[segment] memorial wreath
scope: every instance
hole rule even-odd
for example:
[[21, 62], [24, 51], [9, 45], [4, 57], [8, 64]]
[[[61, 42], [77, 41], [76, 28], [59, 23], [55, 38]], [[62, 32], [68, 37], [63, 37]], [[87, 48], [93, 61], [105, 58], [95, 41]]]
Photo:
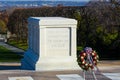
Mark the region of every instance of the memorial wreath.
[[91, 50], [93, 49], [89, 47], [85, 47], [87, 48], [83, 48], [85, 49], [81, 51], [77, 58], [78, 65], [84, 70], [86, 70], [86, 71], [90, 69], [94, 69], [95, 65], [96, 67], [99, 59], [99, 57], [95, 50]]

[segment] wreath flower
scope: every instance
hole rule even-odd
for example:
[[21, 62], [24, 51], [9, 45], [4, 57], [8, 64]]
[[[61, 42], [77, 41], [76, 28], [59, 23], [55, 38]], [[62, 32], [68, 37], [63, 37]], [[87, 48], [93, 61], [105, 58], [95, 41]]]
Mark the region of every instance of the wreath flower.
[[98, 60], [99, 62], [99, 57], [95, 50], [91, 50], [93, 49], [89, 47], [87, 47], [83, 50], [82, 50], [78, 56], [77, 60], [78, 64], [82, 69], [88, 71], [86, 70], [94, 69], [94, 66], [97, 66]]

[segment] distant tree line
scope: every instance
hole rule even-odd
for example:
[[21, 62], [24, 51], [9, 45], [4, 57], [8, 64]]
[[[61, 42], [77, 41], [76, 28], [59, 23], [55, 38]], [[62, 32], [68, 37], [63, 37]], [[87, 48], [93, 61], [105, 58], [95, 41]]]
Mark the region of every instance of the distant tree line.
[[89, 46], [98, 51], [98, 54], [100, 54], [100, 58], [104, 59], [108, 58], [115, 59], [120, 59], [120, 21], [120, 7], [117, 2], [113, 2], [111, 1], [110, 3], [98, 2], [92, 2], [87, 5], [89, 6], [79, 7], [48, 7], [32, 8], [22, 9], [24, 8], [15, 9], [11, 15], [10, 14], [8, 24], [7, 26], [10, 32], [12, 32], [12, 34], [16, 34], [16, 40], [21, 40], [26, 43], [28, 34], [26, 33], [28, 32], [27, 25], [28, 24], [27, 19], [32, 16], [47, 17], [47, 16], [52, 17], [58, 16], [63, 17], [73, 18], [77, 20], [78, 21], [77, 30], [77, 45], [80, 46], [84, 47]]
[[27, 28], [28, 27], [27, 24], [28, 24], [27, 20], [28, 18], [33, 16], [42, 17], [48, 17], [46, 16], [50, 17], [54, 17], [56, 16], [65, 17], [74, 18], [74, 14], [76, 10], [77, 9], [81, 9], [81, 7], [63, 7], [59, 6], [61, 7], [47, 7], [31, 8], [21, 8], [15, 9], [11, 15], [9, 16], [8, 29], [12, 34], [16, 34], [16, 38], [17, 36], [16, 40], [20, 40], [24, 41], [27, 40], [27, 35], [28, 37], [27, 31], [28, 33]]

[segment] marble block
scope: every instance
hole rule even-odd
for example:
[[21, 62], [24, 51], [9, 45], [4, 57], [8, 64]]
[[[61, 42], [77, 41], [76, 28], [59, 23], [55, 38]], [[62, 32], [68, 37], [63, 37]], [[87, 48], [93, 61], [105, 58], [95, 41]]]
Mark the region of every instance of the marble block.
[[77, 65], [76, 58], [76, 35], [77, 21], [74, 19], [65, 18], [61, 17], [30, 17], [28, 20], [28, 39], [29, 47], [27, 51], [26, 51], [23, 59], [22, 60], [22, 66], [21, 64], [22, 69], [27, 69], [41, 71], [47, 71], [64, 70], [74, 70], [79, 69], [79, 66]]

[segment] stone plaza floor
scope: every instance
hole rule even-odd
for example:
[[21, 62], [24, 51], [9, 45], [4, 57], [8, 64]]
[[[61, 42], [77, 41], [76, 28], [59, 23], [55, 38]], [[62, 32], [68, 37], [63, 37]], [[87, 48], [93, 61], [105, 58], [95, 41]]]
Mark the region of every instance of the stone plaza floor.
[[[42, 72], [38, 71], [24, 70], [22, 70], [20, 69], [21, 63], [0, 63], [0, 80], [84, 80], [83, 78], [83, 74], [82, 70], [78, 70], [64, 71], [46, 71]], [[120, 60], [110, 60], [106, 61], [100, 61], [98, 65], [98, 67], [100, 71], [99, 73], [96, 73], [97, 80], [120, 80]], [[24, 51], [14, 47], [6, 44], [4, 43], [0, 43], [0, 45], [1, 45], [11, 50], [16, 52], [17, 53], [23, 53]], [[94, 80], [93, 77], [93, 75], [91, 73], [87, 72], [86, 75], [86, 80]]]
[[[0, 80], [84, 80], [83, 78], [83, 74], [82, 70], [78, 70], [64, 71], [46, 71], [42, 72], [38, 71], [25, 70], [21, 70], [20, 67], [20, 63], [0, 63]], [[96, 73], [97, 80], [120, 80], [120, 61], [100, 61], [99, 65], [98, 66], [100, 70], [100, 72], [98, 73]], [[94, 80], [93, 75], [89, 72], [87, 72], [86, 75], [86, 80]]]

